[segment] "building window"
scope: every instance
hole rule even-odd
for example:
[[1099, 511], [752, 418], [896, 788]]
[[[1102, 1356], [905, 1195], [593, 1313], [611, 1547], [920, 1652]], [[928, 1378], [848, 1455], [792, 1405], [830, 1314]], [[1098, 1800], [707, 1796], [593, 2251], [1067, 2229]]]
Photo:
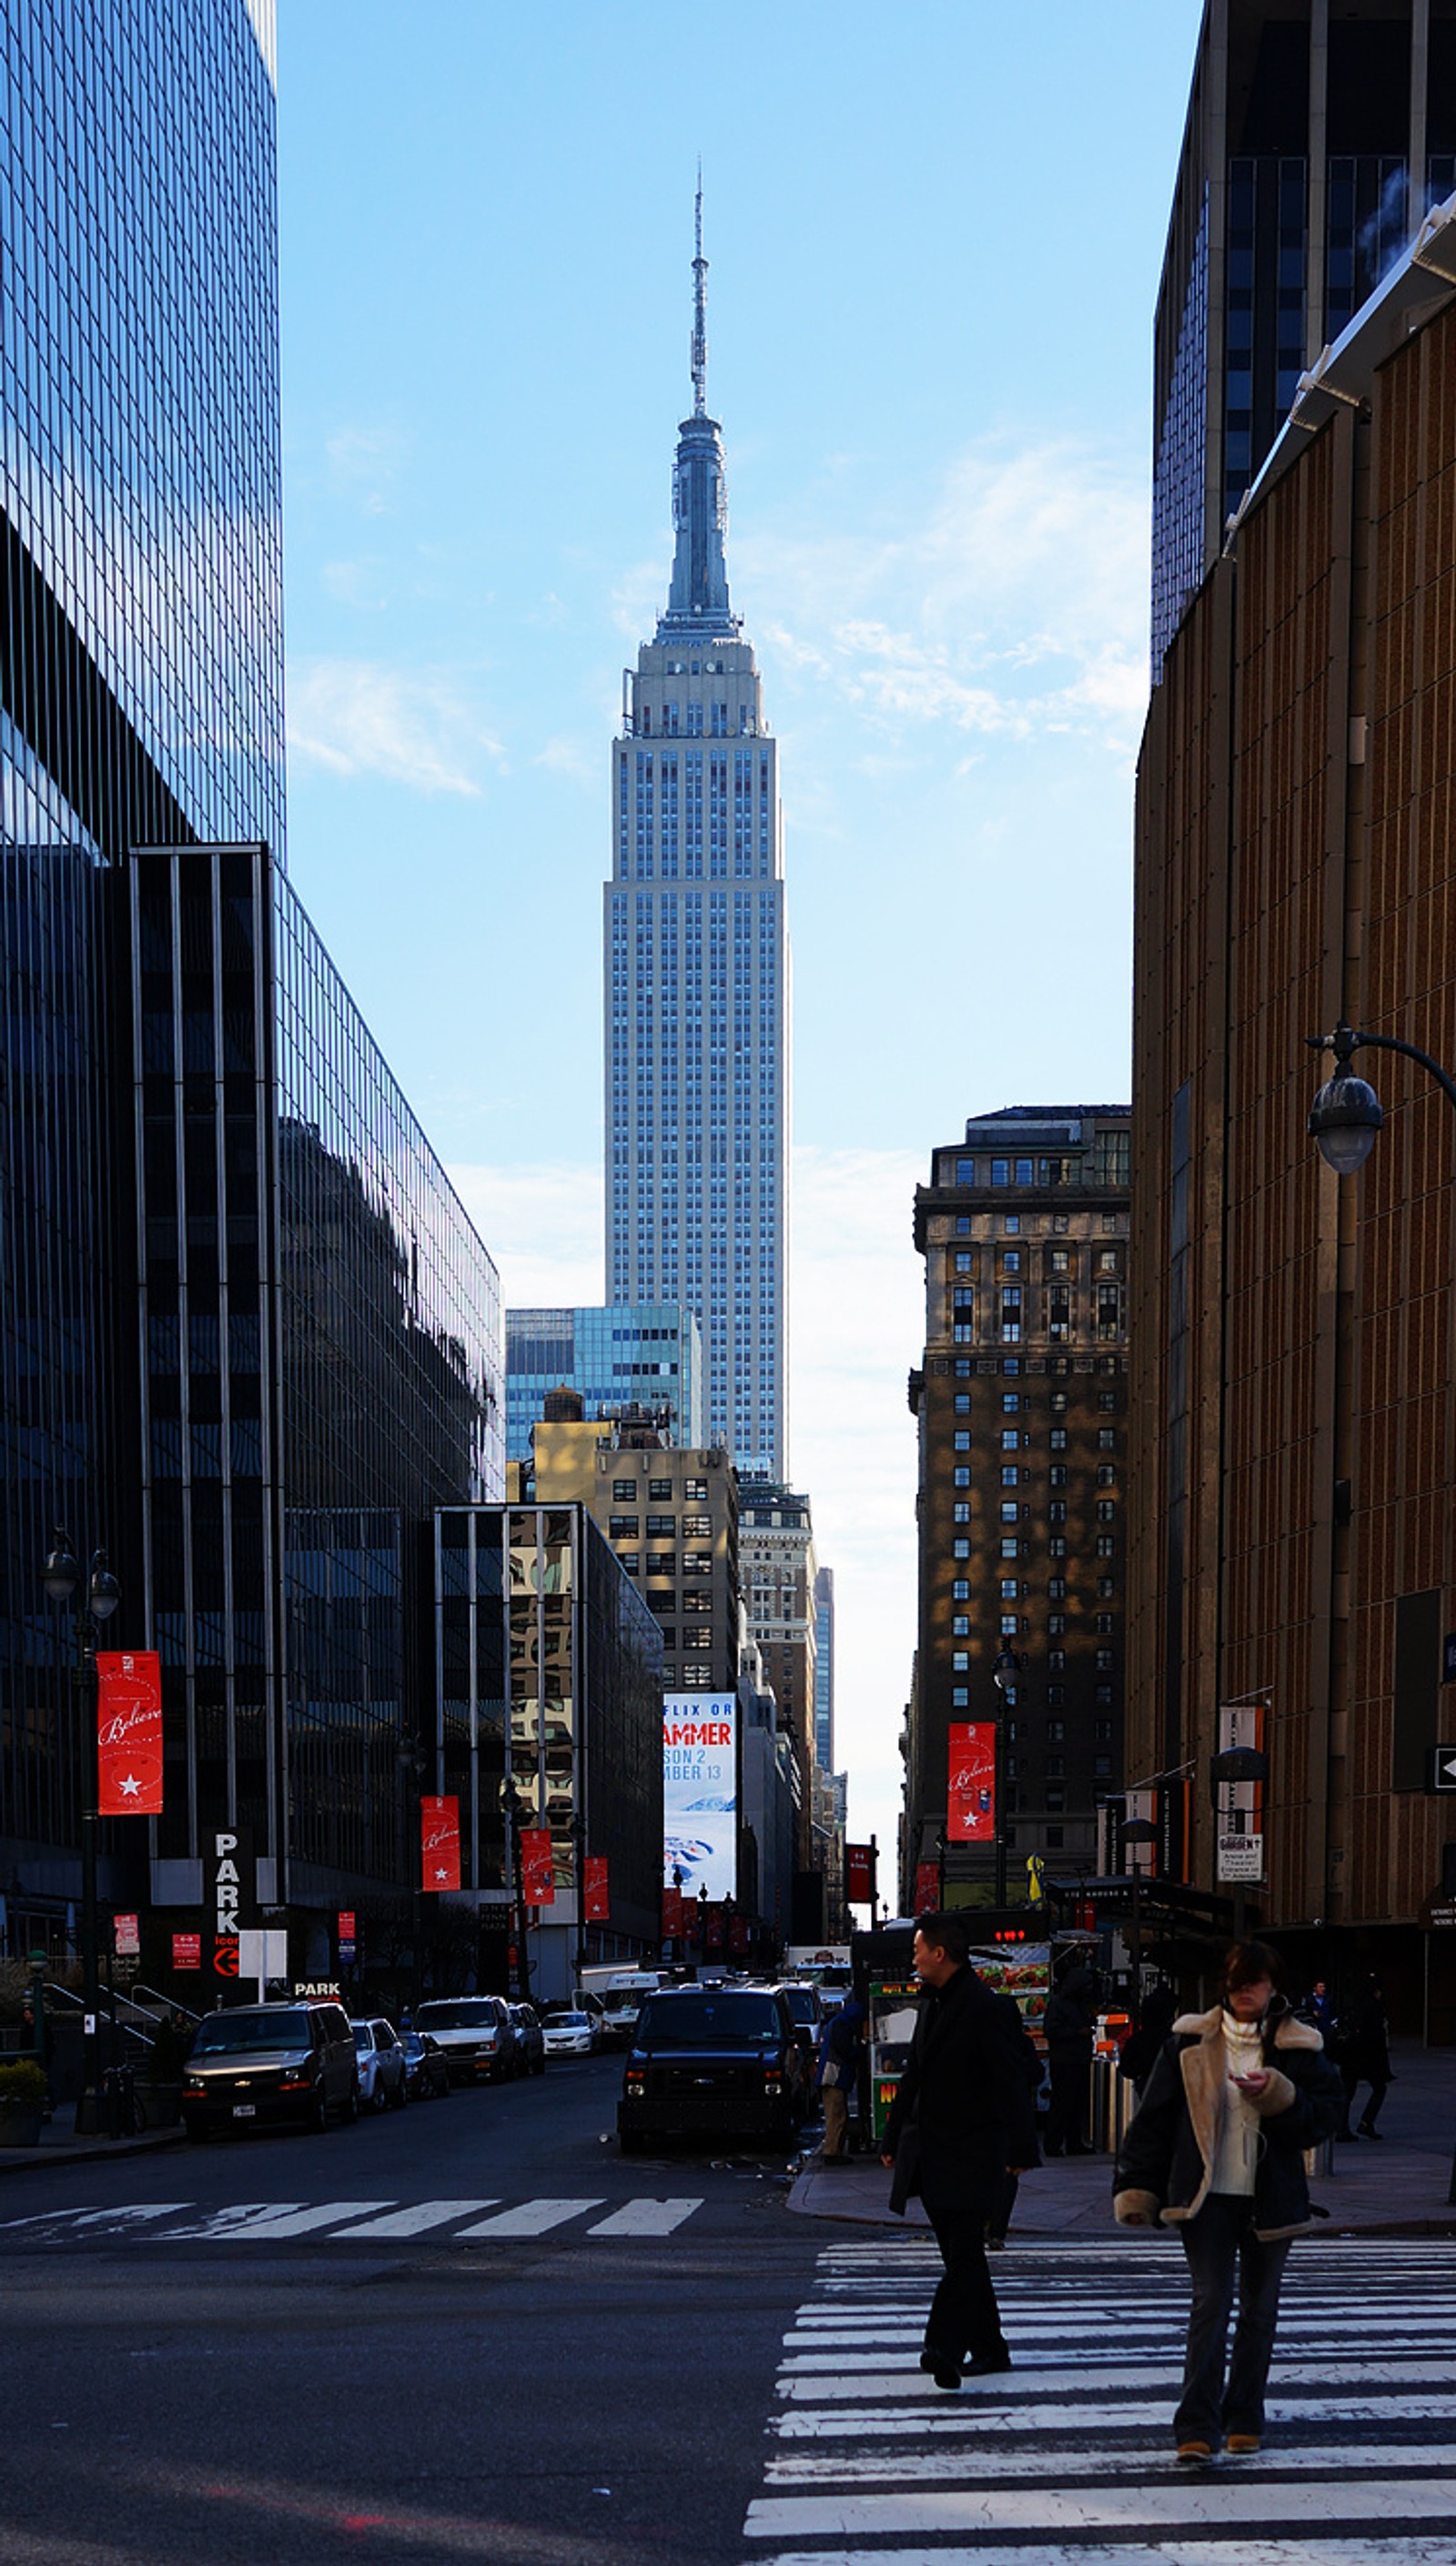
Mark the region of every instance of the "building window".
[[1001, 1539], [1000, 1554], [1004, 1560], [1014, 1560], [1020, 1556], [1020, 1541], [1014, 1536]]
[[1115, 1544], [1112, 1536], [1106, 1534], [1097, 1536], [1095, 1546], [1096, 1556], [1101, 1559], [1109, 1559], [1114, 1556]]
[[1098, 1649], [1095, 1653], [1095, 1668], [1098, 1672], [1110, 1672], [1112, 1668], [1112, 1652], [1108, 1649]]
[[958, 1539], [953, 1542], [953, 1558], [958, 1561], [968, 1560], [970, 1548], [968, 1540]]
[[969, 1653], [964, 1650], [957, 1650], [952, 1652], [952, 1668], [956, 1671], [969, 1671]]
[[953, 1475], [953, 1485], [958, 1488], [968, 1488], [970, 1484], [970, 1471], [968, 1466], [961, 1465], [954, 1468]]
[[1095, 1755], [1093, 1761], [1093, 1773], [1095, 1778], [1100, 1779], [1109, 1778], [1111, 1773], [1111, 1758], [1107, 1755]]
[[1068, 1472], [1066, 1464], [1052, 1464], [1049, 1470], [1049, 1484], [1055, 1488], [1065, 1488], [1068, 1483]]
[[1054, 1391], [1050, 1398], [1050, 1407], [1053, 1413], [1057, 1414], [1066, 1413], [1068, 1406], [1068, 1394], [1064, 1391]]
[[957, 1685], [952, 1688], [951, 1698], [953, 1707], [960, 1708], [969, 1707], [969, 1690], [967, 1686]]
[[1014, 1579], [1002, 1579], [1000, 1586], [1000, 1598], [1003, 1603], [1016, 1602], [1019, 1598], [1019, 1582]]
[[1004, 1274], [1019, 1275], [1021, 1270], [1021, 1259], [1019, 1249], [1008, 1249], [1003, 1252], [1002, 1261], [1002, 1270]]
[[1049, 1653], [1048, 1662], [1049, 1672], [1064, 1672], [1066, 1664], [1065, 1652], [1057, 1649]]
[[1046, 1774], [1049, 1779], [1063, 1779], [1065, 1775], [1065, 1758], [1060, 1755], [1049, 1755], [1046, 1759]]
[[1062, 1812], [1066, 1805], [1066, 1788], [1060, 1784], [1049, 1784], [1046, 1789], [1045, 1804], [1048, 1811]]
[[651, 1479], [648, 1484], [648, 1500], [655, 1502], [670, 1501], [673, 1494], [673, 1481], [669, 1479]]
[[969, 1524], [970, 1518], [970, 1507], [968, 1502], [961, 1501], [954, 1504], [953, 1511], [953, 1521], [958, 1524], [963, 1523]]
[[1003, 1500], [1000, 1507], [1000, 1519], [1004, 1522], [1015, 1522], [1019, 1521], [1020, 1511], [1019, 1506], [1015, 1500]]
[[1061, 1707], [1065, 1700], [1065, 1686], [1059, 1683], [1049, 1685], [1047, 1695], [1049, 1706]]
[[1002, 1428], [1000, 1439], [1000, 1448], [1004, 1451], [1014, 1451], [1020, 1448], [1020, 1432], [1018, 1428]]
[[1067, 1591], [1066, 1580], [1061, 1577], [1052, 1577], [1048, 1583], [1048, 1596], [1050, 1601], [1059, 1602], [1065, 1600]]
[[953, 1582], [952, 1592], [954, 1601], [963, 1601], [969, 1599], [969, 1580], [957, 1577]]
[[637, 1515], [611, 1514], [608, 1520], [608, 1533], [611, 1540], [639, 1538], [640, 1520]]
[[1096, 1484], [1100, 1487], [1111, 1487], [1115, 1481], [1115, 1470], [1112, 1464], [1104, 1463], [1098, 1465], [1096, 1472]]
[[969, 1638], [969, 1617], [965, 1615], [955, 1615], [952, 1621], [952, 1636], [956, 1638]]
[[970, 1411], [970, 1398], [968, 1393], [956, 1393], [954, 1399], [954, 1412], [958, 1415], [968, 1415]]
[[971, 1437], [968, 1429], [957, 1429], [954, 1434], [954, 1450], [967, 1453], [971, 1447]]
[[613, 1502], [625, 1504], [635, 1503], [637, 1496], [637, 1481], [632, 1479], [615, 1479], [612, 1483], [612, 1496]]
[[1021, 1404], [1021, 1394], [1017, 1392], [1003, 1392], [1001, 1402], [1003, 1412], [1016, 1414], [1020, 1410]]
[[1114, 1427], [1102, 1426], [1097, 1429], [1097, 1448], [1104, 1451], [1115, 1450], [1116, 1442], [1116, 1432]]
[[1049, 1538], [1048, 1549], [1050, 1557], [1062, 1559], [1067, 1558], [1067, 1542], [1065, 1536], [1055, 1535]]
[[1110, 1524], [1115, 1520], [1115, 1500], [1100, 1499], [1096, 1502], [1095, 1511], [1096, 1519], [1099, 1523]]

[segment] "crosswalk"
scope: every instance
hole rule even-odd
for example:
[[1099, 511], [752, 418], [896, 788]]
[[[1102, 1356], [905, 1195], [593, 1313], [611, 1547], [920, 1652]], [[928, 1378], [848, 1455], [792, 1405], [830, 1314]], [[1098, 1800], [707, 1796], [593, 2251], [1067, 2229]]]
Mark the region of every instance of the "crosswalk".
[[1170, 2427], [1180, 2376], [1188, 2283], [1176, 2240], [1136, 2238], [1013, 2247], [996, 2260], [995, 2279], [1015, 2369], [946, 2395], [917, 2368], [926, 2310], [940, 2266], [932, 2241], [909, 2238], [836, 2244], [821, 2255], [813, 2293], [797, 2312], [784, 2343], [764, 2483], [745, 2521], [746, 2558], [757, 2566], [1456, 2566], [1456, 2243], [1365, 2239], [1297, 2245], [1288, 2268], [1262, 2452], [1191, 2469], [1175, 2462]]
[[101, 2240], [142, 2242], [275, 2243], [304, 2238], [341, 2244], [408, 2241], [427, 2237], [452, 2243], [516, 2242], [556, 2234], [575, 2224], [585, 2236], [608, 2240], [668, 2238], [703, 2206], [702, 2197], [632, 2197], [613, 2206], [601, 2197], [540, 2197], [511, 2201], [482, 2196], [399, 2202], [383, 2198], [243, 2202], [206, 2207], [184, 2200], [121, 2204], [107, 2208], [62, 2208], [0, 2221], [0, 2248], [10, 2242], [24, 2246]]

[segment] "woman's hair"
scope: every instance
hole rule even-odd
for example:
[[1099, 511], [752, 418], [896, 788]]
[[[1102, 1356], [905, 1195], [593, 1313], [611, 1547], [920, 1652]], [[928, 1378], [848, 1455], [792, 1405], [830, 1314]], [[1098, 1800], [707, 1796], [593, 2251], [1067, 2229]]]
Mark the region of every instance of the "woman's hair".
[[1222, 1993], [1226, 1995], [1235, 1989], [1255, 1983], [1267, 1977], [1279, 1985], [1283, 1965], [1279, 1955], [1268, 1943], [1255, 1939], [1235, 1943], [1228, 1949], [1223, 1962], [1220, 1981]]

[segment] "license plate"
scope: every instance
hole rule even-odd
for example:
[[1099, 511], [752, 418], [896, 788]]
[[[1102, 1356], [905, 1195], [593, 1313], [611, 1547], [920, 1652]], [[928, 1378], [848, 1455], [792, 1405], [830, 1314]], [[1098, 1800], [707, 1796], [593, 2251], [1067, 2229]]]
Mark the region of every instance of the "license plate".
[[255, 2117], [256, 2107], [251, 2104], [235, 2104], [232, 2108], [232, 2118], [244, 2118]]

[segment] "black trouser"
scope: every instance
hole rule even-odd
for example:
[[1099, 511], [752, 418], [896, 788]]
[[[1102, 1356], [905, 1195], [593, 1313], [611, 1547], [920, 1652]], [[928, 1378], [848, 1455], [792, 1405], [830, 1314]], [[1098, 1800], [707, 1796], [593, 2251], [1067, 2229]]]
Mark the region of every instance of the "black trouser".
[[990, 2237], [1005, 2239], [1015, 2207], [1019, 2190], [1019, 2178], [1008, 2170], [990, 2189], [985, 2223], [986, 2233]]
[[961, 2366], [967, 2355], [976, 2360], [1001, 2358], [1006, 2349], [985, 2250], [985, 2223], [998, 2201], [993, 2179], [977, 2189], [969, 2204], [945, 2210], [924, 2203], [942, 2256], [944, 2272], [933, 2299], [926, 2323], [925, 2348]]
[[1051, 2100], [1045, 2142], [1049, 2152], [1086, 2148], [1089, 2093], [1091, 2078], [1091, 2056], [1081, 2051], [1053, 2050], [1050, 2054]]
[[[1173, 2427], [1177, 2440], [1204, 2439], [1216, 2447], [1223, 2433], [1260, 2435], [1263, 2429], [1265, 2389], [1273, 2350], [1281, 2284], [1290, 2239], [1262, 2243], [1254, 2233], [1252, 2197], [1210, 2192], [1195, 2217], [1180, 2225], [1192, 2288], [1183, 2388]], [[1225, 2351], [1237, 2277], [1239, 2306], [1232, 2353], [1225, 2386]]]
[[1357, 2087], [1362, 2082], [1367, 2082], [1370, 2090], [1369, 2098], [1361, 2118], [1361, 2127], [1373, 2129], [1388, 2088], [1388, 2078], [1368, 2074], [1362, 2068], [1341, 2064], [1339, 2071], [1344, 2092], [1346, 2127]]

